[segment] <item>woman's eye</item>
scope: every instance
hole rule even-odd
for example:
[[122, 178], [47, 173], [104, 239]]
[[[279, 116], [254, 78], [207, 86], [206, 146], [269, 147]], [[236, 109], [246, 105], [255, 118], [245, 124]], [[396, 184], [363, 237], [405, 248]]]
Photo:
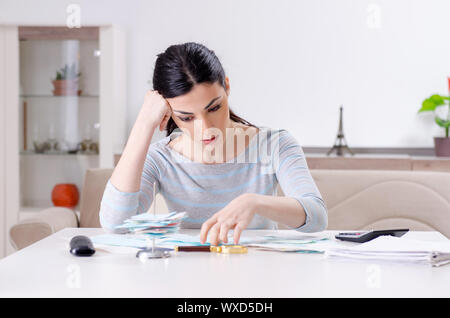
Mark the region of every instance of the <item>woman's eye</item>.
[[[218, 110], [219, 108], [220, 110], [221, 104], [219, 104], [214, 107], [209, 109], [208, 112], [214, 112]], [[190, 117], [179, 117], [180, 120], [185, 122], [190, 121], [192, 120], [192, 116]]]
[[209, 112], [213, 112], [218, 110], [221, 106], [222, 105], [216, 105], [216, 106], [208, 110]]

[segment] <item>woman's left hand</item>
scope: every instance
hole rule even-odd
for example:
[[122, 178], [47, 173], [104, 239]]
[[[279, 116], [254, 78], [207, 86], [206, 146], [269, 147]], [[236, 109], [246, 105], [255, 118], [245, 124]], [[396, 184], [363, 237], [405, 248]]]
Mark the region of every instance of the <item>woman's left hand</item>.
[[218, 245], [220, 240], [224, 243], [228, 243], [228, 233], [232, 228], [234, 231], [234, 244], [238, 244], [242, 232], [249, 224], [253, 218], [256, 212], [256, 194], [250, 193], [245, 193], [232, 200], [229, 204], [219, 211], [206, 221], [202, 225], [200, 233], [200, 241], [203, 245], [205, 243], [209, 232], [209, 236], [211, 245]]

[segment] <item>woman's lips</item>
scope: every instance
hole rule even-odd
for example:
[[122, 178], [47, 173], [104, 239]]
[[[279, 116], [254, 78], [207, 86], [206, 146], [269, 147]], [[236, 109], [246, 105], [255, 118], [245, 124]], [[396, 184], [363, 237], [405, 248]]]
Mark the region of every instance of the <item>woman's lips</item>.
[[202, 139], [202, 140], [204, 144], [208, 144], [214, 141], [216, 137], [214, 135], [212, 138], [208, 139]]

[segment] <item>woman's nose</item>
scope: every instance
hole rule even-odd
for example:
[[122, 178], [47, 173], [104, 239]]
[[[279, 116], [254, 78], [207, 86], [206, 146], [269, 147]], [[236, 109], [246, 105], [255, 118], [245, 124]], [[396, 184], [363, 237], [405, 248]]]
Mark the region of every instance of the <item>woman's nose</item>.
[[202, 127], [203, 133], [205, 133], [207, 129], [212, 128], [213, 128], [212, 123], [208, 120], [205, 118], [201, 118], [202, 122]]

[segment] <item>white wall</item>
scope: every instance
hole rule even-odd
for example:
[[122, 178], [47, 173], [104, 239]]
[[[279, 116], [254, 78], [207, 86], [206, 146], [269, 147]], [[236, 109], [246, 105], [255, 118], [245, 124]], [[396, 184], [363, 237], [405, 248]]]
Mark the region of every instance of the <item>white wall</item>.
[[230, 105], [240, 115], [255, 124], [289, 129], [304, 146], [329, 146], [333, 144], [337, 128], [338, 110], [340, 104], [344, 105], [345, 134], [350, 145], [356, 147], [432, 147], [432, 137], [444, 132], [434, 124], [431, 115], [416, 115], [422, 100], [433, 93], [447, 94], [447, 81], [446, 76], [450, 76], [450, 0], [302, 0], [172, 0], [132, 1], [90, 0], [78, 1], [44, 0], [38, 1], [0, 0], [0, 24], [46, 25], [65, 24], [67, 4], [80, 3], [82, 25], [90, 25], [116, 23], [122, 25], [127, 33], [128, 85], [128, 130], [130, 130], [142, 102], [145, 91], [151, 87], [151, 78], [156, 55], [172, 44], [194, 41], [202, 43], [214, 50], [221, 60], [231, 83]]

